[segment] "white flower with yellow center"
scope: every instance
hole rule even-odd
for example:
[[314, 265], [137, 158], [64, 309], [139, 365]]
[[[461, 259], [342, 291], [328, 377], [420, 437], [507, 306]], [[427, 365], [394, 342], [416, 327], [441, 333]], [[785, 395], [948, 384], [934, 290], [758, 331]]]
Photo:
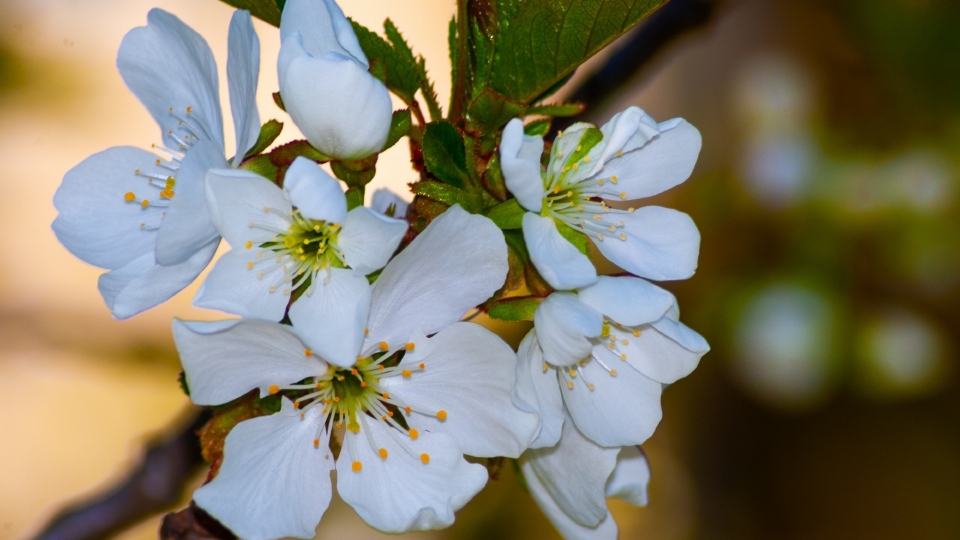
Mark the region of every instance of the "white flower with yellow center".
[[392, 103], [386, 86], [368, 72], [369, 64], [350, 23], [333, 0], [287, 0], [284, 6], [280, 26], [281, 48], [277, 63], [279, 85], [284, 104], [293, 121], [311, 144], [325, 154], [340, 159], [358, 159], [380, 151], [387, 140], [392, 117]]
[[551, 447], [559, 440], [566, 413], [582, 434], [597, 444], [608, 448], [642, 444], [652, 433], [661, 419], [660, 396], [664, 385], [670, 384], [692, 372], [709, 346], [700, 335], [679, 322], [679, 311], [672, 294], [640, 278], [600, 276], [596, 284], [576, 292], [554, 292], [537, 307], [534, 317], [535, 326], [520, 345], [516, 395], [518, 404], [541, 414], [541, 431], [531, 448]]
[[[469, 309], [485, 300], [501, 286], [507, 271], [506, 247], [502, 234], [488, 219], [468, 214], [455, 205], [437, 219], [384, 269], [373, 290], [366, 340], [354, 350], [354, 362], [345, 368], [329, 364], [287, 326], [266, 321], [174, 322], [174, 331], [193, 401], [202, 405], [222, 404], [258, 388], [260, 395], [282, 394], [281, 412], [242, 422], [226, 438], [223, 463], [215, 480], [196, 491], [195, 501], [241, 537], [252, 540], [288, 537], [311, 538], [333, 492], [329, 472], [336, 468], [338, 493], [370, 525], [390, 533], [446, 527], [454, 521], [454, 513], [486, 484], [485, 467], [466, 462], [462, 455], [518, 457], [529, 445], [539, 422], [536, 414], [520, 410], [512, 401], [517, 356], [499, 337], [476, 324], [456, 321]], [[328, 441], [335, 432], [342, 445], [336, 457]]]
[[345, 367], [353, 364], [363, 338], [370, 302], [371, 287], [366, 276], [382, 268], [397, 248], [407, 229], [407, 223], [361, 206], [347, 212], [347, 202], [339, 182], [310, 160], [300, 157], [287, 169], [282, 190], [269, 180], [248, 171], [214, 170], [207, 175], [208, 198], [213, 219], [224, 238], [230, 243], [232, 250], [219, 259], [198, 292], [194, 304], [200, 307], [218, 309], [244, 317], [280, 321], [287, 315], [309, 346], [329, 362]]
[[236, 11], [230, 25], [227, 73], [237, 141], [236, 153], [231, 163], [226, 161], [216, 62], [204, 39], [170, 13], [157, 9], [149, 11], [148, 25], [128, 32], [118, 52], [117, 66], [126, 84], [150, 112], [162, 130], [163, 146], [154, 146], [155, 153], [131, 147], [117, 147], [92, 155], [67, 173], [53, 200], [59, 214], [52, 227], [63, 245], [84, 262], [110, 270], [99, 278], [99, 290], [116, 318], [126, 318], [164, 302], [192, 282], [211, 260], [221, 239], [207, 213], [203, 179], [208, 168], [238, 166], [245, 153], [256, 143], [260, 127], [255, 98], [259, 68], [259, 43], [247, 11]]
[[702, 144], [699, 132], [681, 118], [658, 123], [637, 107], [630, 107], [615, 116], [600, 129], [585, 123], [576, 124], [555, 138], [546, 171], [540, 169], [543, 139], [524, 135], [522, 120], [512, 119], [504, 130], [500, 146], [501, 165], [507, 187], [526, 211], [522, 222], [523, 234], [533, 263], [545, 280], [556, 289], [574, 289], [595, 283], [597, 274], [589, 259], [559, 233], [558, 225], [565, 225], [590, 237], [605, 257], [628, 272], [654, 280], [668, 280], [689, 278], [695, 271], [700, 239], [696, 226], [687, 214], [657, 206], [622, 209], [612, 208], [607, 201], [629, 201], [654, 195], [680, 184], [690, 176]]

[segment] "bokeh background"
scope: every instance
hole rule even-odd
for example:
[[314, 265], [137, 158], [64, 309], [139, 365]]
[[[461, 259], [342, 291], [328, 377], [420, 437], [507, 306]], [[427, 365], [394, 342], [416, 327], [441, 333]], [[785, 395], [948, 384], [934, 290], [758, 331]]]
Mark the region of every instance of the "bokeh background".
[[[705, 25], [671, 42], [615, 93], [589, 109], [585, 119], [599, 123], [627, 105], [639, 104], [659, 120], [681, 115], [703, 131], [704, 149], [692, 180], [650, 202], [683, 209], [694, 217], [703, 235], [699, 273], [687, 282], [666, 284], [680, 299], [684, 319], [714, 346], [694, 374], [664, 392], [664, 421], [645, 447], [653, 467], [650, 507], [642, 509], [611, 503], [623, 539], [960, 539], [960, 393], [957, 364], [960, 323], [960, 3], [949, 0], [732, 0], [721, 2]], [[159, 135], [148, 114], [125, 88], [113, 65], [120, 38], [156, 5], [175, 13], [207, 38], [224, 73], [230, 8], [213, 0], [0, 0], [0, 539], [27, 537], [65, 503], [96, 492], [123, 474], [138, 457], [147, 439], [181, 417], [189, 405], [175, 382], [179, 368], [169, 329], [171, 317], [215, 318], [218, 314], [190, 308], [195, 285], [161, 307], [122, 323], [111, 319], [96, 290], [97, 269], [82, 264], [59, 245], [49, 227], [56, 214], [50, 200], [65, 171], [90, 154], [116, 144], [148, 147]], [[461, 512], [453, 529], [411, 537], [463, 539], [557, 537], [508, 469]], [[455, 9], [452, 0], [340, 0], [344, 12], [373, 29], [389, 16], [427, 61], [442, 99], [450, 94], [445, 29]], [[257, 22], [263, 53], [260, 93], [261, 118], [288, 118], [272, 104], [278, 39], [275, 29]], [[319, 528], [319, 537], [380, 538], [343, 503], [335, 500]], [[374, 184], [400, 190], [415, 177], [401, 144], [382, 158]], [[616, 46], [585, 65], [565, 90], [567, 94], [604, 65]], [[157, 516], [122, 535], [125, 540], [156, 538]], [[517, 339], [525, 328], [500, 326], [505, 334]], [[280, 140], [298, 138], [290, 122]]]

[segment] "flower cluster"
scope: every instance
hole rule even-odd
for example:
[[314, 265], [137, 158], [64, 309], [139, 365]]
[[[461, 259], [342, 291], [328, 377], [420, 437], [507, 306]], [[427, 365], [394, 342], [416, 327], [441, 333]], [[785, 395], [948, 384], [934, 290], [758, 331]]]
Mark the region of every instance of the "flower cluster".
[[[516, 352], [493, 332], [463, 317], [510, 298], [511, 250], [500, 225], [480, 212], [449, 204], [420, 227], [412, 226], [406, 202], [385, 191], [374, 194], [371, 207], [362, 206], [363, 188], [351, 175], [332, 177], [319, 163], [358, 169], [390, 144], [394, 116], [388, 89], [364, 53], [353, 27], [333, 0], [287, 0], [279, 26], [282, 45], [277, 64], [281, 103], [306, 139], [267, 155], [269, 123], [261, 127], [255, 100], [260, 63], [258, 39], [247, 11], [236, 11], [230, 24], [227, 75], [237, 144], [233, 157], [226, 158], [216, 65], [206, 41], [174, 16], [157, 8], [149, 13], [147, 26], [132, 30], [121, 43], [117, 65], [125, 82], [160, 125], [162, 143], [148, 151], [122, 146], [91, 156], [66, 174], [53, 202], [60, 213], [52, 227], [62, 243], [80, 259], [108, 270], [99, 280], [100, 293], [116, 318], [126, 318], [162, 303], [192, 283], [211, 262], [222, 238], [231, 248], [212, 266], [193, 302], [237, 317], [213, 322], [174, 320], [173, 331], [191, 400], [202, 406], [221, 406], [252, 398], [271, 411], [233, 425], [209, 482], [195, 492], [196, 503], [243, 539], [312, 538], [336, 485], [339, 495], [372, 527], [393, 533], [446, 527], [488, 480], [487, 468], [464, 457], [515, 458], [531, 494], [555, 526], [568, 538], [616, 538], [616, 526], [606, 509], [606, 496], [646, 505], [647, 461], [639, 448], [659, 423], [661, 389], [690, 373], [709, 346], [681, 322], [675, 297], [647, 280], [687, 279], [695, 270], [700, 236], [688, 215], [659, 207], [626, 208], [620, 203], [657, 194], [686, 180], [701, 148], [699, 132], [681, 119], [658, 123], [633, 106], [600, 128], [578, 123], [558, 136], [544, 158], [544, 140], [525, 134], [521, 118], [506, 123], [498, 148], [505, 184], [521, 209], [522, 236], [533, 274], [546, 283], [534, 297], [533, 327]], [[589, 253], [575, 238], [590, 238], [598, 252], [629, 274], [599, 277]]]

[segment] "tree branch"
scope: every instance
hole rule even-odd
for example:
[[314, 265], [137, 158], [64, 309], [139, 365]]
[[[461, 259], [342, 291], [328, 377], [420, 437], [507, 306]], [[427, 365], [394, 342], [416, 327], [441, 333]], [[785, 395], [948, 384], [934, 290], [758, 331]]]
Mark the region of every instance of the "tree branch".
[[196, 431], [210, 419], [210, 411], [192, 407], [189, 412], [175, 422], [173, 427], [148, 443], [145, 455], [141, 462], [111, 489], [94, 497], [80, 501], [60, 511], [43, 530], [35, 536], [33, 540], [93, 540], [102, 539], [118, 533], [154, 514], [169, 508], [178, 502], [182, 495], [184, 486], [199, 469], [203, 463]]

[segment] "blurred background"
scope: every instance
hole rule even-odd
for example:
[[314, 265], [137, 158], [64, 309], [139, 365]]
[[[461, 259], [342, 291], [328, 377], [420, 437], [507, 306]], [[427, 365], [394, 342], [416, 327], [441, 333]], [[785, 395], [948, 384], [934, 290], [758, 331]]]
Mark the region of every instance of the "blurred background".
[[[625, 106], [638, 104], [659, 120], [681, 115], [701, 130], [705, 145], [692, 179], [649, 202], [686, 210], [697, 222], [703, 237], [698, 274], [687, 282], [665, 284], [678, 295], [685, 323], [702, 333], [714, 347], [692, 375], [664, 392], [664, 421], [645, 447], [654, 470], [649, 508], [610, 503], [624, 539], [960, 539], [960, 392], [957, 361], [960, 330], [960, 69], [960, 3], [948, 0], [677, 0], [700, 15], [663, 46], [641, 39], [657, 29], [644, 25], [584, 66], [562, 94], [591, 100], [583, 119], [600, 123]], [[156, 5], [176, 14], [208, 39], [224, 76], [230, 8], [213, 0], [0, 0], [0, 236], [0, 539], [28, 537], [65, 504], [102, 490], [135, 464], [147, 440], [184, 416], [188, 403], [175, 381], [179, 370], [169, 326], [172, 317], [216, 318], [218, 314], [190, 308], [195, 286], [158, 308], [122, 323], [111, 319], [95, 287], [100, 271], [75, 260], [52, 235], [52, 196], [65, 171], [92, 153], [117, 144], [147, 147], [160, 136], [148, 114], [124, 86], [113, 64], [121, 38]], [[411, 537], [461, 539], [557, 537], [508, 468], [463, 510], [452, 529]], [[452, 0], [340, 0], [343, 11], [371, 29], [389, 16], [427, 61], [442, 100], [449, 96], [446, 26], [455, 9]], [[276, 29], [257, 22], [263, 53], [260, 93], [261, 118], [289, 120], [269, 99], [277, 89], [274, 59], [279, 47]], [[335, 501], [321, 523], [318, 537], [379, 538], [343, 502]], [[414, 178], [403, 144], [382, 156], [374, 184], [402, 191]], [[156, 538], [159, 515], [121, 535], [124, 540]], [[518, 341], [525, 327], [498, 327]], [[279, 142], [299, 138], [289, 122]]]

